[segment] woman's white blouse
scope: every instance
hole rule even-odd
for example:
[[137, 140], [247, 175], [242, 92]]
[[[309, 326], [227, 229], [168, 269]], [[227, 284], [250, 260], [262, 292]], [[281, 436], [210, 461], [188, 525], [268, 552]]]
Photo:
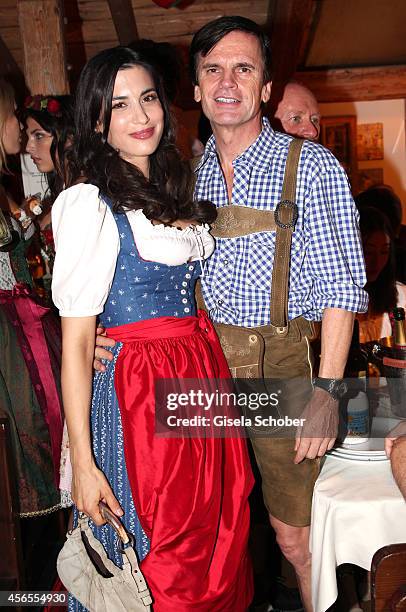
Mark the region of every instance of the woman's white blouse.
[[[83, 183], [72, 187], [62, 192], [52, 206], [52, 223], [56, 252], [52, 284], [52, 294], [54, 302], [62, 317], [81, 317], [98, 315], [102, 312], [110, 290], [113, 279], [120, 247], [120, 239], [117, 226], [110, 208], [99, 196], [99, 189], [93, 185]], [[126, 212], [138, 253], [142, 259], [170, 266], [182, 265], [188, 262], [205, 259], [211, 255], [214, 249], [214, 238], [210, 235], [208, 226], [190, 226], [182, 231], [170, 226], [153, 225], [145, 216], [141, 210]]]

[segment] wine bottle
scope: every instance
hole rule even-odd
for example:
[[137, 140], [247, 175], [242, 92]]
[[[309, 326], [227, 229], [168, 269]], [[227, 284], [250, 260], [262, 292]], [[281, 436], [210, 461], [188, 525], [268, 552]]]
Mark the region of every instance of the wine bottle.
[[400, 348], [406, 348], [406, 340], [405, 317], [405, 311], [402, 307], [398, 307], [393, 310], [394, 328], [394, 343], [395, 347]]
[[359, 324], [357, 319], [354, 323], [353, 333], [345, 370], [345, 377], [352, 379], [359, 379], [361, 385], [366, 391], [366, 379], [368, 368], [368, 352], [361, 346], [359, 336]]

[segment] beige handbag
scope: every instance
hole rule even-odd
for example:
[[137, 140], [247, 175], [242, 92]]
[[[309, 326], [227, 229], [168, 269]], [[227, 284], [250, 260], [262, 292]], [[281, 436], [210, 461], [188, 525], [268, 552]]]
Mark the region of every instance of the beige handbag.
[[152, 600], [144, 577], [139, 567], [133, 543], [121, 523], [109, 510], [104, 504], [100, 503], [100, 513], [116, 531], [122, 543], [123, 565], [122, 570], [109, 560], [102, 545], [95, 537], [89, 525], [87, 515], [80, 514], [78, 526], [67, 534], [67, 539], [57, 559], [57, 568], [58, 574], [65, 588], [84, 606], [91, 612], [150, 612]]

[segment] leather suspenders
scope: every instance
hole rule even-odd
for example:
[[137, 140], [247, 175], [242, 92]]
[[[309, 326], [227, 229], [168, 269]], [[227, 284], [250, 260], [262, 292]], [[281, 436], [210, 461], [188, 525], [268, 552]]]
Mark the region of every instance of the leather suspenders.
[[[288, 332], [288, 302], [290, 255], [292, 236], [298, 216], [298, 209], [295, 201], [296, 196], [297, 173], [303, 139], [293, 139], [290, 144], [286, 164], [281, 199], [274, 211], [264, 211], [244, 206], [238, 206], [232, 205], [219, 208], [217, 218], [212, 227], [212, 233], [214, 237], [223, 238], [232, 238], [262, 231], [276, 231], [274, 260], [272, 276], [270, 320], [276, 336], [285, 337]], [[191, 160], [195, 168], [200, 159]]]

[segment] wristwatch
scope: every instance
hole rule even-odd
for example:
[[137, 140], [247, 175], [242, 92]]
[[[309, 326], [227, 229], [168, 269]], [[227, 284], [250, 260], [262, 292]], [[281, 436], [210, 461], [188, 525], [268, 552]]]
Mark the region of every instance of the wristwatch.
[[325, 378], [317, 377], [313, 379], [313, 386], [321, 388], [328, 392], [333, 398], [335, 400], [340, 400], [344, 396], [348, 389], [347, 385], [343, 379]]

